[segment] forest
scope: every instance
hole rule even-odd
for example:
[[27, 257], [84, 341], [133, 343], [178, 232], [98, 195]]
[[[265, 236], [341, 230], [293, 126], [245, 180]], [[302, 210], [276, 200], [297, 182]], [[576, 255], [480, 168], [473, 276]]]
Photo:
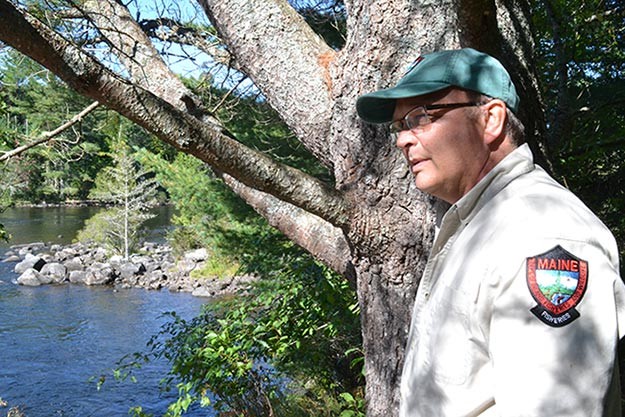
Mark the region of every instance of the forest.
[[[437, 7], [419, 7], [414, 1], [406, 11], [388, 1], [335, 0], [152, 2], [137, 1], [2, 0], [0, 8], [0, 62], [0, 148], [2, 163], [2, 207], [27, 204], [63, 204], [110, 200], [108, 171], [122, 169], [150, 189], [150, 204], [172, 204], [176, 210], [169, 242], [179, 253], [192, 248], [208, 248], [217, 275], [243, 271], [264, 277], [250, 296], [215, 303], [196, 319], [187, 322], [174, 316], [145, 354], [122, 365], [119, 375], [129, 377], [133, 366], [155, 357], [167, 357], [173, 365], [163, 387], [179, 391], [179, 400], [170, 406], [170, 415], [182, 415], [190, 407], [209, 404], [224, 415], [267, 416], [387, 416], [397, 405], [396, 378], [401, 369], [406, 322], [431, 241], [434, 215], [442, 205], [417, 191], [408, 179], [398, 187], [396, 171], [406, 167], [382, 128], [363, 126], [354, 116], [356, 95], [392, 83], [420, 51], [471, 45], [500, 57], [518, 83], [529, 144], [541, 165], [582, 199], [615, 234], [621, 255], [622, 277], [625, 247], [625, 8], [616, 0], [558, 0], [436, 3]], [[105, 224], [94, 219], [92, 234]], [[131, 412], [144, 416], [139, 406]], [[70, 126], [51, 134], [73, 119]], [[249, 14], [244, 20], [236, 8]]]

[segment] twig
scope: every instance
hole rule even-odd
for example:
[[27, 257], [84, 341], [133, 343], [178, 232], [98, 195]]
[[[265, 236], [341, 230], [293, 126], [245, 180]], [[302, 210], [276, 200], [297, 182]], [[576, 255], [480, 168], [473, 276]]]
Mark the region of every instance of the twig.
[[29, 149], [50, 140], [61, 133], [77, 123], [84, 117], [100, 105], [99, 101], [95, 101], [64, 124], [50, 132], [44, 132], [39, 139], [27, 144], [18, 147], [12, 150], [7, 152], [0, 156], [0, 161], [4, 161], [10, 158], [20, 154]]

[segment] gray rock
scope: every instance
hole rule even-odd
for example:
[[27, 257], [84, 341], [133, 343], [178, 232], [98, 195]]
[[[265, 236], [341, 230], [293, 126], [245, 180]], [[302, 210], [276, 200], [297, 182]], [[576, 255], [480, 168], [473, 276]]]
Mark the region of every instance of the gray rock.
[[185, 258], [177, 262], [173, 269], [178, 272], [182, 274], [187, 275], [197, 267], [197, 263], [194, 261]]
[[97, 247], [93, 254], [93, 256], [94, 260], [98, 262], [102, 262], [108, 258], [108, 254], [106, 250], [103, 248]]
[[41, 275], [36, 269], [30, 268], [24, 271], [17, 280], [18, 284], [26, 286], [38, 286], [42, 284], [41, 279], [40, 281]]
[[122, 279], [129, 279], [137, 275], [142, 275], [146, 270], [145, 266], [141, 263], [137, 264], [132, 262], [126, 262], [119, 266], [119, 274]]
[[62, 283], [66, 278], [67, 273], [67, 269], [65, 265], [58, 263], [47, 263], [40, 271], [41, 275], [48, 276], [50, 277], [52, 283]]
[[7, 257], [1, 262], [8, 263], [13, 262], [17, 262], [21, 261], [21, 258], [19, 256], [15, 255], [11, 255]]
[[109, 258], [109, 262], [113, 264], [122, 264], [124, 261], [124, 257], [120, 255], [114, 255]]
[[195, 262], [205, 261], [208, 257], [208, 253], [206, 249], [205, 248], [201, 248], [190, 252], [187, 252], [184, 256], [185, 259]]
[[201, 297], [211, 297], [215, 296], [215, 292], [208, 288], [204, 287], [200, 287], [192, 291], [192, 295], [194, 296]]
[[116, 275], [114, 270], [111, 265], [112, 264], [106, 263], [95, 262], [90, 266], [86, 269], [85, 285], [105, 285], [110, 283], [114, 280]]
[[78, 256], [78, 253], [74, 248], [70, 247], [66, 247], [61, 250], [57, 252], [56, 252], [55, 256], [57, 260], [62, 261], [69, 260], [67, 259], [72, 259]]
[[71, 283], [78, 284], [84, 284], [86, 278], [87, 272], [85, 271], [80, 271], [74, 270], [76, 271], [70, 271], [69, 274], [69, 280]]
[[68, 260], [63, 263], [65, 267], [66, 267], [68, 272], [76, 271], [80, 271], [84, 270], [84, 265], [82, 261], [79, 257], [75, 257]]
[[26, 254], [25, 259], [21, 262], [16, 265], [14, 271], [19, 274], [24, 273], [27, 269], [32, 268], [38, 271], [44, 266], [46, 262], [41, 258], [37, 256], [30, 254]]

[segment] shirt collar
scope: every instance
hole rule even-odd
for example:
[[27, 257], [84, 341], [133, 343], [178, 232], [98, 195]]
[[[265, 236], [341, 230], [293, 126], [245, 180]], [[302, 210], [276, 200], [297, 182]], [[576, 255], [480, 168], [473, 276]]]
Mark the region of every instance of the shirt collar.
[[489, 201], [513, 180], [518, 177], [533, 170], [534, 165], [532, 152], [527, 144], [523, 144], [508, 155], [501, 161], [489, 172], [465, 195], [454, 205], [461, 221], [466, 222], [471, 218]]

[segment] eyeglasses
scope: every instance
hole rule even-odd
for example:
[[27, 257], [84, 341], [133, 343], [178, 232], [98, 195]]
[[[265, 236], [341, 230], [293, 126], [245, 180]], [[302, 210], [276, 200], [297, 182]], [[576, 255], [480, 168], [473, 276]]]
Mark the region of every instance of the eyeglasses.
[[403, 118], [391, 122], [389, 126], [391, 135], [396, 139], [397, 135], [402, 131], [410, 130], [415, 132], [432, 123], [432, 119], [439, 118], [428, 113], [429, 110], [444, 109], [452, 109], [473, 106], [479, 106], [485, 103], [480, 102], [465, 102], [463, 103], [451, 103], [427, 105], [421, 105], [409, 110]]

